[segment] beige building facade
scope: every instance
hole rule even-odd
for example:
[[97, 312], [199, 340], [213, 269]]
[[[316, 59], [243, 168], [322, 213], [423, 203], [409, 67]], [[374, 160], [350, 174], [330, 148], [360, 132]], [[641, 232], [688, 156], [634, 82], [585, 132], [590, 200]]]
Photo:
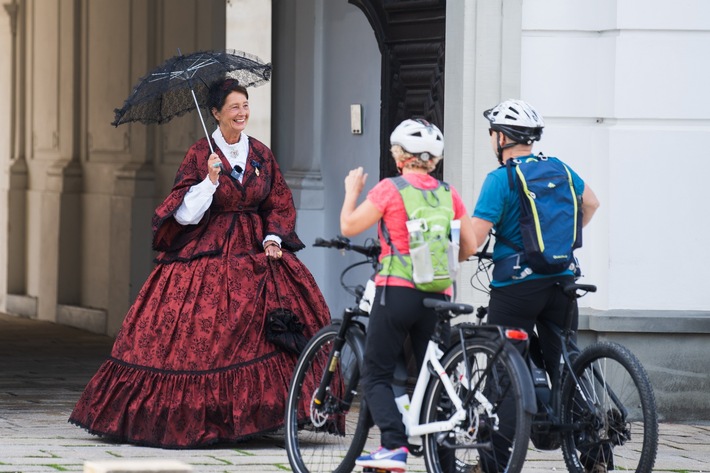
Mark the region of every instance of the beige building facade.
[[[270, 144], [293, 191], [298, 213], [297, 231], [305, 243], [337, 235], [344, 173], [355, 166], [365, 166], [373, 186], [380, 170], [380, 126], [382, 55], [373, 26], [358, 5], [366, 0], [4, 0], [0, 17], [0, 311], [74, 326], [114, 336], [152, 266], [150, 221], [155, 207], [170, 190], [176, 170], [190, 144], [203, 134], [195, 113], [161, 126], [128, 125], [112, 128], [113, 110], [120, 107], [139, 77], [178, 51], [231, 48], [249, 51], [275, 64], [271, 84], [253, 91], [249, 134]], [[582, 300], [582, 331], [585, 338], [619, 340], [638, 353], [655, 383], [661, 413], [675, 419], [710, 418], [707, 388], [710, 383], [705, 349], [710, 333], [710, 293], [703, 289], [710, 257], [699, 249], [710, 225], [703, 203], [708, 163], [697, 151], [710, 135], [706, 62], [697, 60], [709, 46], [710, 4], [703, 0], [685, 0], [682, 9], [661, 0], [609, 0], [572, 3], [566, 0], [415, 0], [418, 6], [446, 7], [444, 179], [456, 186], [471, 211], [486, 174], [495, 167], [482, 111], [503, 99], [516, 96], [531, 101], [544, 114], [547, 124], [541, 150], [566, 160], [591, 183], [603, 205], [585, 232], [585, 245], [580, 254], [587, 282], [599, 285], [599, 292]], [[315, 276], [335, 316], [351, 303], [338, 284], [339, 271], [354, 260], [307, 246], [299, 255]], [[474, 269], [464, 265], [459, 283], [461, 301], [486, 303], [467, 283]], [[362, 106], [362, 133], [351, 133], [350, 105]], [[692, 250], [692, 257], [665, 254], [675, 249]], [[381, 2], [402, 10], [406, 1]]]
[[1, 119], [4, 146], [0, 150], [1, 176], [0, 215], [3, 231], [0, 272], [0, 309], [29, 317], [83, 327], [99, 333], [115, 334], [126, 312], [152, 265], [150, 220], [157, 200], [170, 190], [176, 167], [200, 131], [195, 116], [182, 117], [165, 126], [125, 125], [117, 129], [110, 125], [114, 109], [121, 106], [139, 77], [177, 51], [225, 48], [225, 1], [181, 0], [177, 1], [45, 0], [14, 1], [5, 4], [6, 14], [0, 36], [3, 65]]

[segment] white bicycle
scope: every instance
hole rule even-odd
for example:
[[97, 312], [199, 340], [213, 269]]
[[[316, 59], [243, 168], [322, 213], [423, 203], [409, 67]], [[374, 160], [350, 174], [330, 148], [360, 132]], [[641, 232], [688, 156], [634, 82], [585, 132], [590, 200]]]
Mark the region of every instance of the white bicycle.
[[[473, 312], [473, 306], [425, 298], [424, 305], [437, 313], [438, 322], [427, 348], [425, 359], [413, 389], [407, 385], [398, 401], [402, 409], [412, 455], [424, 455], [427, 472], [469, 472], [485, 460], [485, 471], [519, 472], [522, 468], [529, 440], [531, 417], [536, 410], [533, 386], [524, 361], [513, 343], [527, 343], [527, 333], [502, 327], [462, 323], [454, 325], [448, 338], [450, 320], [459, 315]], [[316, 246], [355, 251], [367, 256], [365, 261], [346, 268], [341, 276], [341, 285], [356, 298], [356, 305], [345, 310], [343, 318], [322, 329], [311, 339], [299, 358], [289, 389], [286, 417], [286, 447], [291, 466], [296, 473], [336, 472], [352, 472], [356, 457], [362, 454], [372, 423], [360, 385], [366, 327], [362, 319], [368, 316], [369, 305], [361, 304], [365, 287], [344, 284], [344, 275], [356, 265], [370, 263], [375, 267], [379, 250], [375, 243], [368, 246], [352, 245], [347, 239], [337, 238], [329, 241], [318, 239]], [[500, 461], [494, 447], [498, 444], [510, 445]], [[506, 418], [497, 415], [502, 403], [513, 403], [505, 407]], [[400, 389], [395, 381], [393, 390]], [[411, 404], [407, 399], [411, 391]]]

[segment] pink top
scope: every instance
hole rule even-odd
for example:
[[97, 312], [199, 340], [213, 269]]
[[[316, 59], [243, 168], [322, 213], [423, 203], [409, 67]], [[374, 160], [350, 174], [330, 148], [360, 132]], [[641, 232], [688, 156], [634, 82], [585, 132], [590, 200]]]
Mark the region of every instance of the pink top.
[[[392, 243], [396, 246], [400, 253], [409, 254], [408, 236], [406, 225], [407, 216], [403, 201], [395, 184], [389, 179], [384, 179], [368, 192], [367, 199], [378, 208], [383, 215], [383, 219], [389, 232]], [[439, 183], [437, 179], [427, 174], [413, 173], [407, 173], [402, 176], [413, 186], [423, 189], [435, 189]], [[468, 213], [458, 192], [450, 185], [453, 204], [454, 218], [459, 219]], [[381, 245], [380, 261], [385, 257], [393, 253], [382, 234], [380, 225], [378, 223], [378, 233]], [[415, 287], [413, 283], [399, 278], [391, 277], [386, 279], [389, 286]], [[375, 279], [376, 285], [383, 286], [386, 278], [378, 274]], [[444, 292], [451, 293], [451, 287]]]

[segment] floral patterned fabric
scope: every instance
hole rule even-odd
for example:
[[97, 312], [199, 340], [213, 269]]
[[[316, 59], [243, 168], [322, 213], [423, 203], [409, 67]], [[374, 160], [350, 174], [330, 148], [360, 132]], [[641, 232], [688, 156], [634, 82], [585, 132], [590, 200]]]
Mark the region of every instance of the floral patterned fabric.
[[[156, 265], [127, 314], [109, 358], [90, 381], [68, 420], [95, 434], [130, 443], [169, 448], [189, 448], [221, 442], [230, 442], [282, 427], [287, 390], [297, 357], [267, 342], [264, 335], [266, 314], [283, 306], [293, 311], [304, 325], [304, 334], [309, 338], [331, 319], [324, 299], [309, 271], [292, 252], [304, 247], [294, 231], [296, 216], [292, 196], [268, 147], [250, 137], [250, 150], [242, 184], [229, 177], [228, 161], [219, 153], [228, 171], [222, 174], [211, 207], [198, 225], [180, 226], [172, 217], [189, 187], [205, 179], [209, 146], [204, 138], [191, 147], [178, 171], [173, 191], [156, 210], [153, 223]], [[270, 233], [282, 237], [283, 259], [268, 262], [262, 247], [263, 237]]]

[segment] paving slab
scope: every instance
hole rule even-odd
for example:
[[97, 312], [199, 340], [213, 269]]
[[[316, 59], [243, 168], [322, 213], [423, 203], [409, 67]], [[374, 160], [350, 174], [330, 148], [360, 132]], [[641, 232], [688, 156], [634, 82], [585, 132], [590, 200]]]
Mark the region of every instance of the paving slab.
[[[165, 459], [179, 461], [190, 465], [194, 473], [231, 473], [235, 472], [282, 473], [290, 470], [282, 435], [273, 434], [232, 445], [220, 445], [208, 448], [184, 450], [167, 450], [114, 443], [102, 440], [67, 422], [71, 410], [86, 384], [109, 353], [113, 342], [111, 338], [56, 324], [0, 314], [0, 473], [36, 473], [83, 472], [85, 462], [122, 459]], [[701, 421], [688, 424], [661, 423], [656, 472], [710, 472], [710, 424]], [[541, 451], [530, 447], [523, 473], [566, 472], [561, 450]], [[426, 472], [422, 459], [412, 458], [408, 465], [408, 472]], [[368, 447], [376, 448], [376, 438]]]

